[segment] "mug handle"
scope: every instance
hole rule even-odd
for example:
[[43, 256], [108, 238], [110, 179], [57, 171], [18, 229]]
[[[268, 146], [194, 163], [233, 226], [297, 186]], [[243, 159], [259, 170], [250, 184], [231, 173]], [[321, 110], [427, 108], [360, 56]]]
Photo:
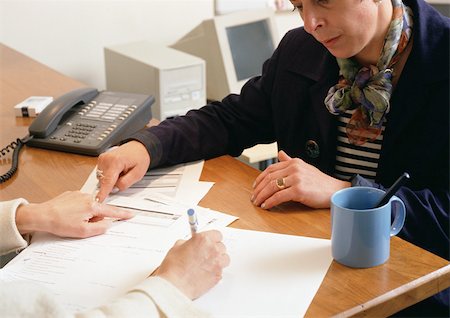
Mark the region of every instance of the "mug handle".
[[390, 237], [394, 236], [398, 234], [402, 228], [404, 224], [406, 216], [406, 209], [404, 204], [402, 200], [395, 196], [393, 196], [390, 201], [391, 207], [391, 213], [394, 213], [395, 217], [391, 226], [390, 235]]

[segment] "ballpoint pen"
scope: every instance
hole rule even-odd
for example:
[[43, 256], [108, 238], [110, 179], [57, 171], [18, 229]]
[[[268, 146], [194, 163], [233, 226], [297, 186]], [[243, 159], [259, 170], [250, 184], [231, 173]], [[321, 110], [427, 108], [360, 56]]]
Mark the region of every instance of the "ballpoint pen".
[[192, 236], [197, 232], [198, 228], [198, 222], [197, 215], [194, 209], [191, 208], [187, 210], [189, 225], [190, 225], [191, 233]]
[[401, 186], [410, 179], [410, 175], [406, 172], [404, 172], [394, 183], [376, 205], [375, 207], [377, 208], [382, 206], [389, 202], [390, 198], [394, 195]]

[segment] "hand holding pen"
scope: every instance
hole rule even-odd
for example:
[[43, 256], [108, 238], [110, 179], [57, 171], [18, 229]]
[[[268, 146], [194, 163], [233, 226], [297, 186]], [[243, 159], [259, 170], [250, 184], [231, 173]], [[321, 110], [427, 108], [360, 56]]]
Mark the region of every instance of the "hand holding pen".
[[179, 240], [169, 251], [162, 263], [154, 273], [154, 275], [165, 279], [174, 285], [188, 297], [194, 299], [200, 296], [219, 282], [222, 277], [223, 268], [229, 265], [230, 258], [226, 251], [226, 247], [222, 242], [222, 234], [216, 230], [199, 232], [190, 239], [186, 241]]
[[225, 246], [222, 242], [223, 237], [220, 231], [212, 230], [197, 233], [198, 227], [198, 221], [196, 213], [194, 209], [187, 210], [192, 237], [188, 241], [178, 240], [170, 250], [161, 264], [152, 275], [161, 277], [170, 282], [192, 300], [200, 296], [219, 282], [222, 277], [223, 268], [229, 265], [230, 259]]

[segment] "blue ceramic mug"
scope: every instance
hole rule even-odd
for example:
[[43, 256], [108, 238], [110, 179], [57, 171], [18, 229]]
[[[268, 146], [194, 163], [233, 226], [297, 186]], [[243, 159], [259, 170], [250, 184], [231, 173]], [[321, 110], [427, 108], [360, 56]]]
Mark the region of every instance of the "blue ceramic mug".
[[[390, 251], [390, 237], [398, 234], [402, 228], [405, 220], [406, 210], [404, 203], [397, 197], [393, 196], [388, 203], [381, 207], [373, 208], [380, 200], [385, 193], [383, 190], [369, 187], [351, 187], [335, 192], [331, 198], [331, 234], [332, 256], [338, 262], [349, 267], [362, 268], [366, 268], [375, 266], [385, 263], [389, 257]], [[391, 215], [394, 215], [394, 219], [391, 224]]]

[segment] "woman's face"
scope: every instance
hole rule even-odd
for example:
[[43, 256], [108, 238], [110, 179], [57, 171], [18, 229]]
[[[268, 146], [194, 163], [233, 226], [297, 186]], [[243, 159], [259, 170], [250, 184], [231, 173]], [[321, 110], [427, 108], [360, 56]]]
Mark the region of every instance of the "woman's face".
[[374, 54], [373, 50], [379, 50], [375, 54], [379, 54], [384, 41], [384, 36], [387, 28], [381, 24], [379, 6], [381, 5], [373, 0], [290, 0], [294, 7], [298, 10], [303, 21], [305, 30], [326, 47], [332, 55], [338, 58], [348, 58], [354, 56], [365, 55], [369, 54], [369, 56]]

